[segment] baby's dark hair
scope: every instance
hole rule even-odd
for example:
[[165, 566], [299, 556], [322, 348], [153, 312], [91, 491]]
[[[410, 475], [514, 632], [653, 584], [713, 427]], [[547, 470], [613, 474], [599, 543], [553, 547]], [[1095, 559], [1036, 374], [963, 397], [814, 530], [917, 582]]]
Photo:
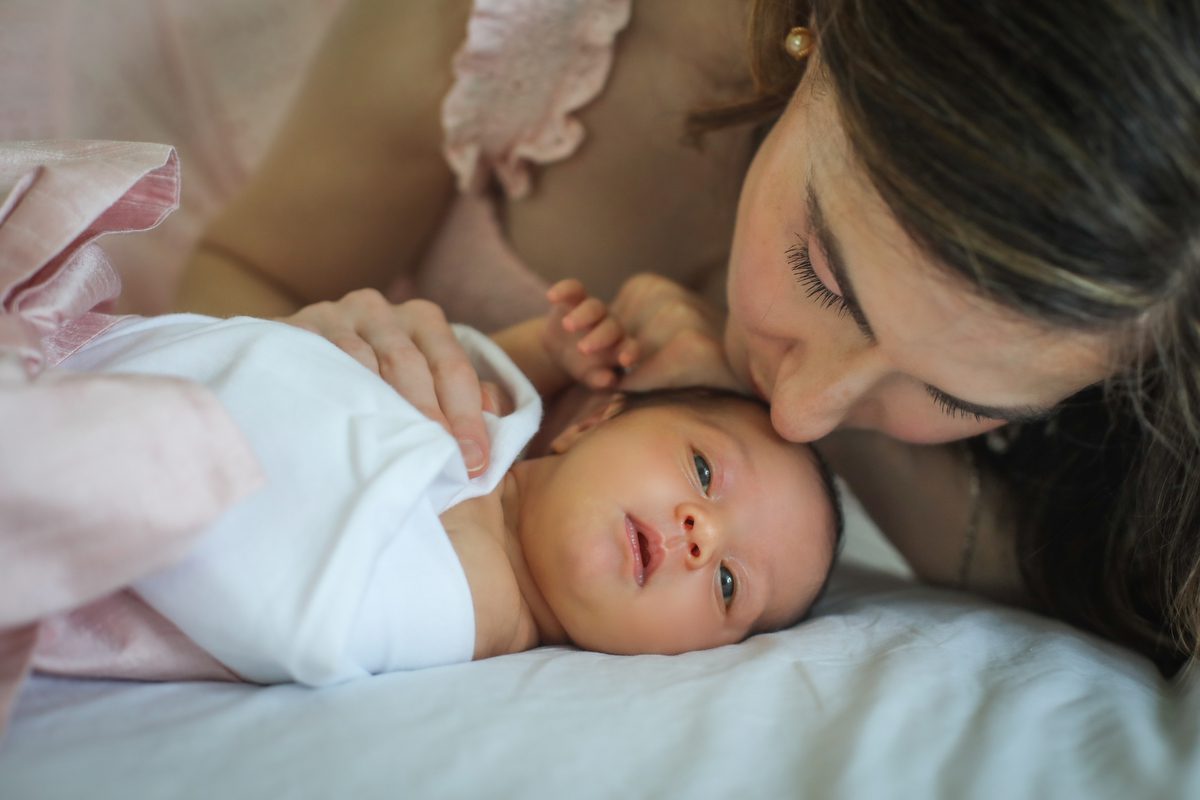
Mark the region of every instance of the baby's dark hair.
[[[624, 402], [620, 414], [640, 409], [669, 406], [699, 409], [713, 409], [725, 407], [732, 403], [748, 404], [769, 416], [770, 408], [766, 402], [755, 396], [726, 388], [696, 385], [635, 392], [623, 392]], [[831, 534], [832, 556], [821, 586], [811, 602], [796, 618], [757, 632], [770, 632], [788, 628], [804, 620], [824, 594], [828, 586], [833, 566], [841, 550], [844, 537], [844, 514], [840, 493], [833, 473], [825, 459], [816, 448], [806, 444], [795, 444], [796, 447], [804, 447], [813, 457], [826, 496], [830, 505], [833, 522]]]

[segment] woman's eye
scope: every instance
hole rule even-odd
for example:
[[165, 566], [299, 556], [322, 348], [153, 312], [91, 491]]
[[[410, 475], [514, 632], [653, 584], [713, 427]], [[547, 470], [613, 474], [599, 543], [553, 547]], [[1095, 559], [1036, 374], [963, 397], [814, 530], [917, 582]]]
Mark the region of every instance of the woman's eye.
[[722, 564], [719, 568], [718, 573], [718, 581], [723, 599], [727, 607], [731, 604], [736, 590], [736, 581], [731, 571]]
[[712, 475], [711, 469], [706, 459], [701, 454], [694, 454], [694, 463], [702, 490], [707, 494], [711, 485]]
[[991, 419], [978, 413], [962, 408], [959, 404], [939, 390], [933, 387], [926, 387], [926, 391], [933, 399], [942, 413], [953, 419], [969, 418], [978, 423]]
[[835, 308], [839, 315], [849, 313], [849, 309], [843, 297], [830, 289], [823, 283], [813, 267], [810, 255], [809, 241], [799, 238], [786, 252], [788, 262], [796, 279], [805, 290], [808, 297], [815, 299], [822, 308]]

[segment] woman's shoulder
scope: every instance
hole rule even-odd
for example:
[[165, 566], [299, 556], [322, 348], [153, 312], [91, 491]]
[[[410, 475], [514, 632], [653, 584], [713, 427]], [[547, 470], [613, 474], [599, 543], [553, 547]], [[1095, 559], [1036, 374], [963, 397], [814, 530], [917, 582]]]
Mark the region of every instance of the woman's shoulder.
[[696, 68], [705, 82], [721, 93], [747, 93], [751, 88], [748, 64], [748, 31], [751, 3], [747, 0], [721, 0], [714, 2], [695, 3], [690, 0], [670, 0], [640, 3], [634, 0], [633, 19], [630, 28], [630, 36], [649, 46], [653, 46]]
[[[337, 19], [326, 41], [324, 54], [344, 63], [356, 65], [356, 74], [367, 83], [366, 89], [379, 88], [393, 94], [401, 87], [406, 92], [418, 91], [423, 86], [440, 96], [450, 75], [452, 58], [464, 40], [473, 5], [472, 0], [440, 0], [434, 3], [382, 3], [369, 0], [350, 0]], [[341, 86], [339, 90], [345, 92], [349, 87]]]

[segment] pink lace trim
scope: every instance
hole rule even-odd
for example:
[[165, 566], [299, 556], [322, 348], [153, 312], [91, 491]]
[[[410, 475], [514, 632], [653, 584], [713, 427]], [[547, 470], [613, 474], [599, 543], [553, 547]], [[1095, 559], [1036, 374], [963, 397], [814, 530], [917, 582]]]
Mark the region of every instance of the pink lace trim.
[[604, 87], [612, 63], [614, 38], [629, 22], [631, 0], [476, 0], [464, 45], [455, 58], [456, 82], [444, 101], [442, 112], [446, 158], [458, 177], [460, 191], [480, 192], [493, 174], [511, 199], [527, 195], [531, 188], [531, 166], [568, 158], [580, 145], [586, 133], [581, 123], [571, 114], [595, 98]]

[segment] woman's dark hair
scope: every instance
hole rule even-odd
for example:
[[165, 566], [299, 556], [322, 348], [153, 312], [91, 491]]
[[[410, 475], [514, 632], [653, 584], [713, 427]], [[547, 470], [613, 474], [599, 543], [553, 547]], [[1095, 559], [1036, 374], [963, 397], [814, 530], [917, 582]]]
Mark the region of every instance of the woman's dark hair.
[[1167, 671], [1197, 652], [1200, 611], [1200, 190], [1200, 0], [1055, 0], [1046, 3], [985, 0], [755, 0], [750, 28], [757, 95], [743, 104], [693, 114], [691, 126], [702, 129], [778, 115], [804, 70], [780, 46], [789, 27], [804, 23], [816, 32], [822, 81], [830, 85], [852, 154], [903, 229], [938, 264], [971, 284], [980, 295], [1056, 329], [1108, 334], [1119, 350], [1111, 379], [1066, 401], [1050, 423], [1022, 428], [1004, 453], [980, 453], [1020, 499], [1011, 504], [1018, 529], [1018, 557], [1027, 588], [1043, 610], [1147, 653]]

